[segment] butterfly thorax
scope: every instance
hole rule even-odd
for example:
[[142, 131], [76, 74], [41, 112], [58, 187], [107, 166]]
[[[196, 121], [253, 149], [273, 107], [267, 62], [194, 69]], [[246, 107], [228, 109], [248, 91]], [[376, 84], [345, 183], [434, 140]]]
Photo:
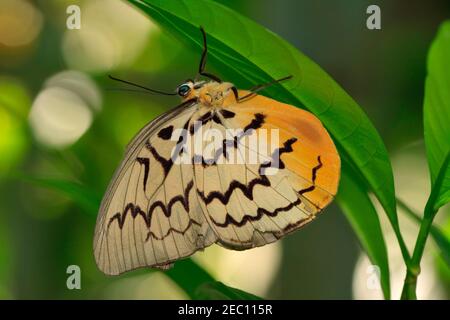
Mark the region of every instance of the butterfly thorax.
[[215, 108], [223, 106], [226, 99], [229, 95], [233, 86], [233, 84], [226, 82], [220, 83], [213, 81], [203, 84], [200, 88], [196, 89], [194, 85], [194, 87], [189, 95], [186, 99], [198, 98], [199, 103], [203, 106], [208, 107]]

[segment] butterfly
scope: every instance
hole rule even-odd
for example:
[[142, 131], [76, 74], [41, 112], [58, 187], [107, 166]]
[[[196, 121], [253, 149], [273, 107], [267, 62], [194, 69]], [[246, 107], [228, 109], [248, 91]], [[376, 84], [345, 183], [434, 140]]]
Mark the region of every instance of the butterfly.
[[[280, 81], [287, 81], [288, 77], [257, 86], [249, 91], [239, 90], [233, 85], [205, 71], [207, 52], [206, 32], [201, 28], [203, 38], [203, 50], [197, 76], [205, 80], [188, 80], [177, 87], [175, 93], [165, 93], [112, 77], [113, 79], [157, 93], [179, 95], [182, 100], [181, 104], [147, 124], [128, 145], [125, 156], [110, 182], [99, 209], [94, 238], [94, 256], [99, 269], [106, 274], [115, 275], [141, 267], [168, 269], [173, 263], [215, 243], [229, 249], [244, 250], [271, 243], [312, 221], [333, 199], [337, 191], [340, 175], [340, 158], [333, 141], [318, 118], [305, 110], [256, 94], [261, 90]], [[198, 154], [187, 146], [199, 130], [211, 130], [224, 136], [210, 150], [210, 156]], [[251, 155], [256, 156], [263, 152], [251, 143], [251, 138], [268, 131], [277, 132], [277, 138], [268, 139], [267, 146], [277, 139], [279, 147], [263, 154], [259, 162], [249, 161]], [[200, 149], [207, 146], [206, 141], [200, 141]], [[231, 154], [240, 161], [230, 162]], [[193, 161], [178, 161], [182, 158]]]

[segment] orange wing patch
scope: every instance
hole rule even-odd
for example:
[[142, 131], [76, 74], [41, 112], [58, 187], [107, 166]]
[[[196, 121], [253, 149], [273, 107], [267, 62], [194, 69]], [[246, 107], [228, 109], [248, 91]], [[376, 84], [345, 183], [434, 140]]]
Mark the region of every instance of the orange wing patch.
[[[309, 202], [320, 211], [332, 201], [337, 191], [340, 175], [340, 158], [332, 139], [318, 118], [311, 113], [298, 108], [260, 95], [257, 95], [247, 100], [239, 103], [231, 103], [223, 108], [236, 114], [232, 121], [238, 126], [246, 127], [257, 115], [264, 115], [262, 126], [257, 131], [263, 129], [279, 129], [279, 145], [283, 146], [284, 142], [295, 140], [291, 145], [293, 151], [282, 155], [281, 160], [284, 164], [286, 169], [291, 173], [288, 178], [293, 188], [297, 190], [301, 198]], [[240, 96], [247, 95], [247, 91], [239, 91]]]

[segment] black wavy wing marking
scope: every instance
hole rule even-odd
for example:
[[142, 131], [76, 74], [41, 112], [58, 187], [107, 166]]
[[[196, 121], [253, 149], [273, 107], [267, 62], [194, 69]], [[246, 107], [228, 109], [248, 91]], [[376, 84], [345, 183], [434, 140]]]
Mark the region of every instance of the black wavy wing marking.
[[172, 198], [167, 205], [167, 208], [165, 205], [162, 201], [157, 201], [152, 204], [149, 209], [149, 215], [153, 215], [151, 214], [159, 207], [162, 211], [166, 217], [170, 217], [172, 213], [172, 209], [174, 205], [178, 202], [180, 202], [184, 208], [186, 212], [189, 212], [189, 194], [191, 190], [193, 187], [193, 181], [191, 180], [188, 184], [185, 190], [183, 195], [179, 195]]
[[[138, 215], [143, 218], [148, 229], [151, 229], [151, 219], [154, 212], [159, 207], [167, 218], [171, 217], [173, 206], [179, 201], [188, 213], [190, 209], [189, 198], [189, 194], [193, 187], [193, 181], [191, 180], [184, 191], [184, 194], [176, 196], [170, 200], [166, 207], [162, 201], [157, 201], [152, 204], [147, 213], [142, 210], [139, 206], [132, 203], [127, 204], [122, 212], [117, 213], [111, 217], [108, 223], [108, 229], [113, 222], [117, 220], [119, 228], [122, 229], [124, 225], [127, 215], [130, 214], [134, 220]], [[193, 225], [201, 226], [201, 223], [189, 217], [189, 222], [185, 229], [179, 230], [172, 227], [169, 228], [165, 235], [158, 237], [150, 230], [147, 236], [146, 241], [152, 236], [154, 238], [160, 240], [164, 239], [171, 232], [175, 232], [181, 234], [183, 234]]]
[[244, 225], [248, 222], [258, 221], [265, 215], [272, 217], [276, 217], [279, 213], [288, 211], [297, 205], [301, 204], [301, 200], [297, 198], [297, 200], [291, 203], [284, 207], [277, 208], [272, 211], [267, 210], [263, 208], [258, 208], [257, 215], [253, 216], [249, 215], [244, 215], [240, 222], [235, 220], [231, 215], [227, 214], [224, 222], [222, 223], [216, 221], [211, 217], [212, 222], [217, 226], [223, 228], [227, 227], [231, 224], [240, 227]]
[[321, 160], [320, 154], [317, 158], [318, 164], [314, 167], [312, 169], [312, 185], [308, 187], [298, 191], [299, 194], [302, 195], [304, 194], [312, 191], [315, 190], [315, 182], [317, 177], [317, 173], [320, 168], [322, 168], [323, 164]]
[[284, 146], [282, 148], [278, 148], [273, 152], [271, 156], [271, 160], [262, 164], [259, 169], [260, 175], [264, 175], [266, 170], [266, 169], [271, 168], [282, 169], [286, 168], [284, 163], [281, 159], [281, 154], [285, 153], [289, 153], [293, 151], [292, 145], [297, 141], [297, 138], [291, 138], [284, 142]]
[[147, 215], [139, 206], [140, 205], [136, 205], [133, 203], [128, 203], [123, 210], [122, 213], [119, 212], [113, 215], [110, 219], [108, 223], [107, 229], [109, 229], [111, 224], [116, 220], [117, 220], [119, 228], [122, 229], [124, 225], [126, 216], [130, 213], [134, 220], [139, 214], [142, 218], [143, 218], [148, 228], [150, 227], [150, 220]]
[[[293, 151], [292, 145], [298, 140], [295, 138], [291, 138], [284, 142], [284, 146], [276, 150], [272, 155], [271, 161], [261, 164], [259, 170], [259, 177], [253, 179], [246, 185], [236, 180], [232, 181], [224, 194], [218, 191], [212, 191], [206, 197], [202, 191], [196, 190], [206, 205], [210, 204], [214, 199], [218, 199], [224, 205], [228, 204], [232, 194], [236, 189], [240, 189], [248, 199], [253, 200], [253, 191], [256, 185], [260, 185], [269, 187], [271, 185], [269, 180], [266, 175], [263, 174], [263, 168], [272, 167], [276, 160], [280, 169], [285, 167], [280, 158], [283, 153], [289, 153]], [[223, 223], [218, 222], [211, 216], [211, 220], [216, 226], [224, 228], [231, 224], [240, 227], [251, 221], [257, 221], [261, 219], [264, 214], [275, 218], [279, 213], [288, 211], [301, 203], [300, 198], [284, 207], [277, 208], [272, 211], [267, 210], [263, 208], [258, 208], [256, 216], [248, 215], [244, 215], [241, 221], [236, 221], [228, 212]], [[277, 161], [274, 157], [278, 157]]]
[[240, 189], [243, 193], [248, 199], [253, 200], [253, 191], [256, 185], [270, 186], [270, 180], [265, 176], [261, 176], [258, 178], [256, 178], [250, 181], [248, 185], [246, 185], [237, 180], [233, 180], [230, 184], [227, 190], [223, 193], [219, 191], [211, 191], [206, 197], [203, 191], [197, 190], [198, 193], [203, 202], [207, 205], [211, 203], [214, 199], [218, 199], [222, 204], [227, 205], [233, 193], [236, 189]]
[[320, 155], [317, 157], [318, 165], [313, 168], [312, 171], [312, 181], [315, 182], [317, 176], [317, 172], [323, 165], [322, 161], [321, 163], [321, 159]]

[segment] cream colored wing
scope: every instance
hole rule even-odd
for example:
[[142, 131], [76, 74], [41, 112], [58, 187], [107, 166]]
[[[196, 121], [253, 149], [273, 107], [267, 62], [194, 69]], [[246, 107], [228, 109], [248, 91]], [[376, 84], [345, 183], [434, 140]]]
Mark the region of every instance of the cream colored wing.
[[[261, 96], [255, 96], [247, 101], [225, 105], [224, 110], [218, 112], [219, 121], [209, 122], [210, 127], [219, 130], [243, 128], [247, 134], [235, 138], [225, 148], [235, 156], [244, 158], [241, 164], [224, 164], [219, 161], [217, 165], [211, 164], [195, 165], [195, 176], [203, 208], [207, 213], [207, 218], [218, 238], [218, 243], [226, 247], [239, 250], [251, 248], [273, 242], [313, 220], [320, 211], [331, 202], [337, 191], [340, 174], [340, 159], [333, 142], [319, 120], [311, 114], [295, 107]], [[278, 147], [271, 152], [263, 152], [252, 143], [252, 137], [261, 138], [266, 128], [268, 151], [271, 143], [270, 129], [278, 129]], [[251, 155], [258, 155], [264, 158], [257, 163], [251, 160]], [[224, 154], [223, 150], [218, 150], [217, 155]], [[240, 91], [241, 96], [247, 93]]]
[[216, 238], [204, 217], [199, 201], [194, 180], [192, 164], [182, 164], [174, 165], [173, 150], [182, 147], [184, 139], [172, 140], [177, 128], [188, 128], [192, 117], [196, 112], [196, 106], [177, 108], [155, 120], [141, 130], [128, 147], [125, 157], [108, 188], [101, 205], [97, 222], [94, 241], [94, 253], [96, 262], [100, 270], [107, 274], [115, 275], [141, 267], [151, 267], [168, 268], [173, 261], [187, 256], [215, 242]]

